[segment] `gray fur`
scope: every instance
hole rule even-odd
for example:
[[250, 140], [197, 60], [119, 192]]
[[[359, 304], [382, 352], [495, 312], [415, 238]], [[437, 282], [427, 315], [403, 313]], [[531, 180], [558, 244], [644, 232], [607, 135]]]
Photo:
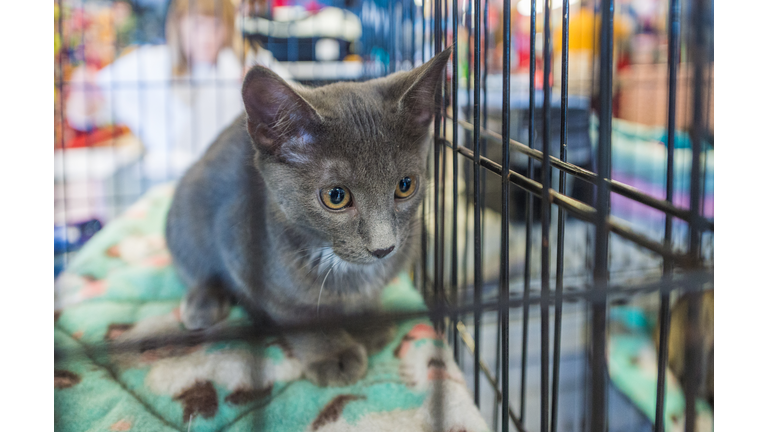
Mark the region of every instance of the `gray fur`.
[[[419, 239], [419, 206], [425, 195], [429, 129], [434, 107], [434, 93], [451, 50], [446, 50], [419, 68], [363, 83], [338, 83], [314, 89], [288, 85], [268, 69], [255, 66], [244, 79], [243, 92], [246, 114], [226, 129], [178, 184], [168, 218], [166, 234], [176, 269], [189, 291], [182, 304], [182, 319], [189, 329], [205, 328], [226, 317], [231, 295], [248, 304], [249, 310], [271, 321], [287, 324], [332, 314], [357, 313], [378, 307], [380, 289], [412, 259]], [[347, 384], [361, 378], [367, 366], [365, 345], [345, 334], [301, 335], [290, 338], [298, 357], [306, 367], [306, 377], [321, 385]], [[351, 190], [354, 206], [339, 212], [328, 211], [319, 200], [319, 189], [341, 185]], [[405, 200], [394, 200], [395, 185], [406, 175], [418, 180], [417, 192]], [[393, 253], [378, 259], [371, 252], [394, 245]]]

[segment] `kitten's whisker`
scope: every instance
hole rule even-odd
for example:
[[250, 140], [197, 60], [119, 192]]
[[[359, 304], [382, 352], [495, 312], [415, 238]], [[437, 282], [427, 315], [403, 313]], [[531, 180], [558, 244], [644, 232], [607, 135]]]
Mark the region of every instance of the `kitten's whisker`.
[[232, 229], [241, 224], [244, 223], [244, 220], [237, 220], [230, 225], [230, 229]]
[[302, 253], [308, 251], [312, 249], [313, 248], [303, 248], [305, 249], [301, 249], [294, 251], [293, 252], [290, 259], [295, 260], [295, 259], [300, 257]]
[[[299, 271], [303, 270], [309, 266], [312, 266], [315, 260], [316, 259], [312, 256], [315, 255], [311, 252], [307, 258], [307, 262], [300, 268], [299, 267]], [[310, 270], [305, 274], [308, 275], [311, 270], [311, 267]], [[313, 248], [309, 248], [306, 250], [310, 250]]]
[[[308, 260], [299, 270], [300, 271], [306, 269], [305, 276], [310, 276], [316, 266], [319, 270], [320, 263], [322, 260], [323, 256], [321, 255], [317, 257], [310, 256]], [[317, 279], [317, 275], [315, 281], [315, 283]]]
[[325, 283], [328, 277], [332, 271], [338, 264], [338, 261], [337, 263], [332, 266], [331, 266], [324, 279], [321, 285], [321, 286], [318, 298], [317, 308], [316, 312], [317, 314], [318, 319], [319, 318], [319, 314], [321, 299], [321, 297]]
[[327, 247], [321, 248], [319, 260], [317, 266], [318, 273], [315, 279], [315, 284], [320, 274], [322, 274], [323, 269], [323, 265], [326, 261], [331, 260], [334, 255], [332, 250]]
[[287, 227], [283, 229], [280, 233], [276, 235], [276, 238], [278, 238], [282, 236], [282, 234], [284, 234], [287, 230], [291, 228], [291, 226], [287, 226]]

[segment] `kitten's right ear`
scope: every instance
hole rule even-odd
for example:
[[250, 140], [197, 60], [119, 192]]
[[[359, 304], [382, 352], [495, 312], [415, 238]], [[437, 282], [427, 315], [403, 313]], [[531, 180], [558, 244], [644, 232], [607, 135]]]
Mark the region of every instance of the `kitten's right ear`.
[[313, 131], [319, 123], [320, 118], [315, 109], [286, 82], [271, 70], [260, 66], [255, 66], [246, 75], [242, 89], [242, 96], [247, 116], [247, 130], [257, 148], [262, 152], [272, 155], [279, 156], [284, 143], [292, 139], [298, 138], [308, 143], [312, 139]]
[[436, 55], [426, 63], [401, 76], [405, 78], [405, 83], [408, 87], [402, 95], [400, 99], [401, 108], [405, 110], [409, 115], [415, 126], [423, 128], [428, 126], [432, 121], [435, 111], [436, 106], [435, 101], [435, 95], [438, 85], [441, 81], [443, 72], [453, 52], [453, 48], [449, 47]]

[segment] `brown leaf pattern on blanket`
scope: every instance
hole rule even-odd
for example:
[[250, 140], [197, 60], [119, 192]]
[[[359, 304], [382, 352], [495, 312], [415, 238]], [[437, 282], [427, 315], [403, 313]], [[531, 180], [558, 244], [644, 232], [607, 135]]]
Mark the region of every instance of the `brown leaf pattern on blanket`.
[[444, 361], [442, 359], [436, 358], [431, 358], [428, 363], [428, 367], [434, 367], [440, 369], [446, 369], [446, 365]]
[[114, 324], [110, 324], [104, 337], [104, 340], [111, 341], [117, 339], [120, 335], [134, 327], [134, 324], [118, 324], [112, 323]]
[[394, 357], [398, 357], [400, 356], [400, 352], [403, 347], [405, 343], [409, 342], [415, 339], [414, 337], [408, 334], [406, 334], [396, 348], [393, 353]]
[[225, 402], [234, 405], [239, 405], [246, 404], [252, 401], [264, 398], [270, 395], [273, 387], [271, 384], [267, 387], [262, 389], [237, 389], [225, 398]]
[[157, 342], [152, 342], [152, 344], [140, 344], [139, 351], [141, 355], [141, 360], [148, 363], [154, 362], [164, 358], [177, 357], [187, 355], [201, 349], [202, 345], [182, 346], [184, 345], [173, 345], [157, 346]]
[[206, 418], [210, 418], [216, 415], [218, 408], [218, 401], [217, 392], [209, 380], [204, 382], [198, 382], [178, 394], [174, 399], [180, 401], [184, 406], [183, 421], [188, 422], [195, 415], [200, 415]]
[[292, 348], [288, 342], [284, 337], [279, 337], [274, 340], [268, 343], [267, 346], [277, 346], [283, 351], [284, 355], [288, 358], [295, 358]]
[[54, 385], [55, 389], [62, 389], [69, 388], [79, 383], [81, 380], [80, 376], [70, 371], [66, 370], [55, 370], [54, 373], [55, 376], [54, 381]]
[[313, 422], [311, 427], [313, 432], [327, 424], [337, 421], [341, 415], [344, 408], [351, 401], [367, 398], [362, 395], [343, 394], [336, 397], [327, 404], [321, 411]]

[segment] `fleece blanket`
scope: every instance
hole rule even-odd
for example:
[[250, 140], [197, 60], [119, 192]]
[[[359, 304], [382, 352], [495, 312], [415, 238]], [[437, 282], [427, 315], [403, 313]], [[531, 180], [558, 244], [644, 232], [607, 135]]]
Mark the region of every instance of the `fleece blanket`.
[[[122, 216], [113, 221], [89, 241], [56, 281], [55, 345], [59, 352], [82, 352], [77, 356], [61, 356], [55, 364], [55, 429], [62, 431], [360, 431], [488, 431], [447, 345], [424, 318], [399, 323], [394, 339], [381, 351], [370, 356], [367, 374], [358, 382], [348, 387], [319, 388], [302, 378], [303, 370], [283, 338], [275, 337], [258, 344], [240, 342], [210, 343], [189, 347], [174, 346], [101, 356], [88, 348], [105, 342], [184, 332], [179, 320], [179, 303], [185, 289], [171, 267], [171, 258], [163, 240], [163, 227], [174, 187], [165, 185], [152, 190]], [[384, 290], [383, 301], [386, 310], [417, 310], [425, 307], [407, 274], [400, 274]], [[248, 321], [243, 311], [235, 307], [223, 326]]]
[[[652, 338], [653, 326], [653, 318], [648, 316], [641, 308], [629, 306], [611, 308], [611, 322], [608, 345], [608, 354], [609, 374], [612, 382], [648, 419], [652, 424], [655, 420], [658, 353]], [[685, 424], [685, 397], [681, 384], [667, 367], [666, 376], [665, 415], [664, 422], [666, 431], [675, 432], [683, 432]], [[704, 399], [696, 399], [696, 431], [705, 432], [714, 430], [713, 409]]]

